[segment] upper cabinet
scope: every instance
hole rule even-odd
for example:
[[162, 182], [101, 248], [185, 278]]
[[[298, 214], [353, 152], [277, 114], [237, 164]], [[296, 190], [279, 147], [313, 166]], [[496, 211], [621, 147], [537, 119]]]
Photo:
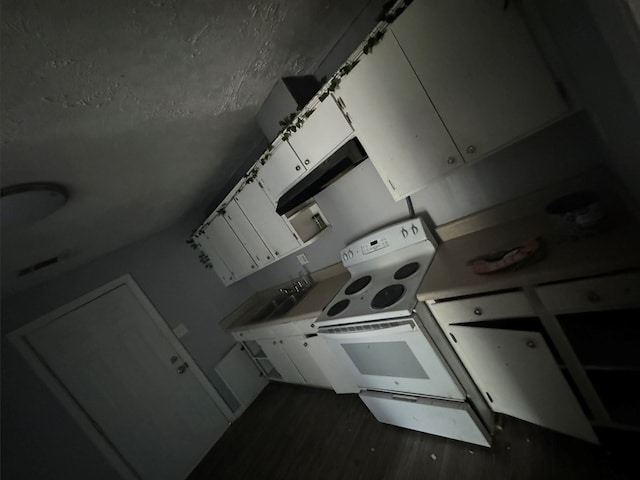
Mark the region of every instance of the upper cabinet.
[[390, 27], [423, 86], [466, 161], [478, 158], [558, 118], [566, 112], [567, 108], [515, 5], [504, 6], [504, 2], [493, 0], [450, 0], [446, 1], [415, 0]]
[[308, 117], [304, 117], [303, 125], [289, 135], [288, 141], [282, 141], [276, 144], [264, 164], [259, 167], [259, 179], [272, 203], [276, 205], [278, 200], [283, 193], [336, 149], [344, 144], [353, 134], [353, 129], [335, 100], [330, 94], [324, 101], [318, 103]]
[[288, 141], [307, 170], [311, 169], [332, 152], [343, 144], [353, 133], [353, 129], [337, 104], [333, 96], [329, 95], [322, 102], [318, 103], [312, 113], [298, 130], [291, 135]]
[[300, 246], [300, 241], [294, 234], [285, 219], [277, 214], [274, 207], [269, 200], [259, 182], [253, 182], [245, 185], [237, 194], [234, 200], [246, 216], [275, 258], [279, 257], [294, 250]]
[[262, 239], [236, 202], [231, 202], [227, 205], [224, 217], [227, 222], [256, 264], [257, 268], [267, 265], [274, 258]]
[[283, 141], [273, 148], [269, 159], [259, 168], [259, 179], [264, 188], [265, 192], [270, 199], [272, 204], [276, 205], [281, 194], [300, 177], [302, 176], [305, 171], [301, 161], [291, 147], [286, 141]]
[[197, 240], [200, 247], [208, 256], [214, 269], [218, 274], [226, 285], [236, 280], [249, 274], [256, 269], [256, 263], [240, 241], [235, 233], [223, 216], [218, 215], [214, 217], [204, 230], [203, 234]]
[[341, 82], [336, 92], [343, 102], [355, 129], [356, 135], [366, 150], [372, 162], [395, 200], [399, 200], [423, 188], [427, 182], [448, 172], [461, 163], [461, 156], [392, 33], [387, 32], [370, 54], [362, 56], [357, 64]]

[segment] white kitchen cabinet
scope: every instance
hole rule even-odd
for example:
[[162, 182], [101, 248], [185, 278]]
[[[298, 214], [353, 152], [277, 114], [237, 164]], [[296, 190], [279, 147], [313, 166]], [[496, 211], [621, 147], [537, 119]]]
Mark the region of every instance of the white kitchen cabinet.
[[306, 347], [334, 391], [339, 394], [346, 393], [360, 393], [360, 388], [349, 373], [339, 362], [331, 349], [321, 337], [316, 336], [306, 338]]
[[492, 0], [447, 0], [415, 0], [391, 26], [392, 31], [455, 142], [467, 161], [480, 157], [563, 115], [568, 110], [515, 5], [504, 8], [503, 2]]
[[392, 32], [387, 31], [380, 43], [374, 46], [370, 54], [361, 56], [359, 62], [339, 84], [336, 93], [343, 101], [357, 136], [394, 199], [399, 200], [421, 189], [430, 181], [447, 173], [462, 163], [461, 156]]
[[[256, 264], [238, 238], [223, 216], [216, 216], [204, 230], [204, 235], [198, 237], [197, 241], [200, 245], [203, 251], [208, 255], [212, 262], [214, 269], [222, 279], [229, 278], [230, 282], [247, 275], [256, 269]], [[220, 260], [227, 268], [225, 269], [220, 266]]]
[[238, 238], [255, 262], [258, 267], [266, 265], [272, 261], [273, 256], [261, 238], [251, 224], [236, 202], [228, 202], [224, 216], [230, 226]]
[[311, 169], [332, 152], [343, 144], [353, 134], [353, 129], [337, 104], [333, 96], [329, 95], [325, 100], [317, 104], [313, 112], [296, 132], [292, 133], [288, 141], [307, 170]]
[[233, 283], [234, 277], [233, 273], [224, 261], [216, 249], [212, 241], [204, 235], [203, 235], [194, 240], [201, 251], [205, 253], [208, 257], [213, 269], [219, 277], [225, 286]]
[[483, 322], [477, 322], [471, 326], [449, 325], [446, 330], [456, 339], [454, 345], [470, 374], [494, 411], [507, 414], [573, 436], [598, 443], [590, 424], [557, 365], [542, 335], [538, 332], [509, 330], [482, 327]]
[[309, 351], [309, 340], [303, 335], [296, 335], [282, 338], [282, 347], [288, 356], [295, 365], [307, 384], [327, 388], [331, 388], [331, 384], [322, 371], [312, 356]]
[[304, 174], [305, 169], [297, 155], [287, 142], [283, 141], [276, 146], [274, 148], [265, 164], [259, 167], [258, 181], [263, 185], [265, 192], [274, 206], [282, 194], [299, 178]]
[[273, 365], [279, 374], [281, 380], [290, 383], [304, 384], [305, 380], [282, 348], [279, 340], [274, 338], [262, 339], [256, 341], [268, 359]]
[[250, 222], [253, 227], [262, 239], [275, 258], [278, 258], [300, 246], [300, 241], [294, 234], [284, 218], [277, 214], [274, 207], [261, 186], [257, 181], [244, 186], [244, 188], [236, 195], [235, 200]]
[[536, 293], [546, 308], [553, 312], [563, 333], [575, 354], [580, 367], [602, 406], [603, 414], [599, 419], [600, 423], [613, 428], [640, 429], [640, 411], [636, 397], [631, 393], [640, 380], [640, 355], [637, 350], [640, 343], [640, 272], [633, 271], [624, 273], [576, 280], [537, 287]]

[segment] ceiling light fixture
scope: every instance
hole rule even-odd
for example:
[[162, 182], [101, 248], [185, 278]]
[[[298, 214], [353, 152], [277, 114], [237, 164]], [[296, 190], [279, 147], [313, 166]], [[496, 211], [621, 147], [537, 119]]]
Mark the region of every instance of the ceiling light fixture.
[[63, 206], [68, 198], [68, 191], [61, 185], [50, 183], [26, 183], [5, 187], [1, 189], [0, 212], [0, 219], [2, 228], [22, 226], [33, 223], [48, 216]]

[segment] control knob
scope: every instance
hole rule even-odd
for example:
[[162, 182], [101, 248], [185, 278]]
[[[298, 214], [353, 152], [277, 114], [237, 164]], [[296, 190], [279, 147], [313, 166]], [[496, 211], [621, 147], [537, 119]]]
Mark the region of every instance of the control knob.
[[408, 234], [408, 231], [403, 227], [401, 231], [401, 233], [403, 237], [403, 238], [407, 238]]
[[343, 261], [347, 261], [348, 259], [347, 253], [343, 253], [342, 257]]
[[349, 250], [348, 253], [348, 257], [349, 259], [353, 258], [354, 254], [352, 250]]
[[419, 230], [416, 226], [412, 224], [411, 226], [411, 230], [414, 235], [416, 235], [417, 234]]

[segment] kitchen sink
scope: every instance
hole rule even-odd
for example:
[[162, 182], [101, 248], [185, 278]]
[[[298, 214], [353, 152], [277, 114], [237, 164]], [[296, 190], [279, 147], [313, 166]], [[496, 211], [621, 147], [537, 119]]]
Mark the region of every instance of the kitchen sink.
[[308, 287], [298, 291], [282, 292], [282, 291], [275, 296], [250, 319], [246, 324], [251, 324], [264, 322], [283, 315], [293, 308], [308, 292], [313, 287]]

